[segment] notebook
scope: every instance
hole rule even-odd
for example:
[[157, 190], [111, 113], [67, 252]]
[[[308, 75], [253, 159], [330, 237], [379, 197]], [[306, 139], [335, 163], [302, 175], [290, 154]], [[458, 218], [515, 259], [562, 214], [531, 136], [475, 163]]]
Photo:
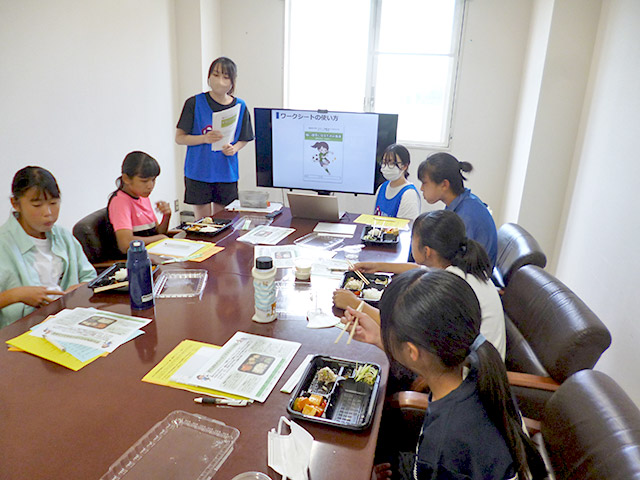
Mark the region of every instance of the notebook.
[[339, 221], [344, 213], [339, 211], [338, 204], [338, 198], [334, 196], [295, 193], [289, 192], [287, 195], [292, 217], [301, 218], [305, 218], [324, 221]]

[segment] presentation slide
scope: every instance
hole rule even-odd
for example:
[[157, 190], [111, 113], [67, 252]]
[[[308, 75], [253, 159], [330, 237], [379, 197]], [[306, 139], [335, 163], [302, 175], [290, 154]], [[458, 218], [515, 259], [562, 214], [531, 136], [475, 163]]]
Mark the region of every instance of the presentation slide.
[[272, 110], [273, 187], [316, 190], [343, 191], [372, 194], [376, 167], [376, 150], [378, 131], [378, 114], [372, 114], [332, 112], [322, 113], [311, 111]]

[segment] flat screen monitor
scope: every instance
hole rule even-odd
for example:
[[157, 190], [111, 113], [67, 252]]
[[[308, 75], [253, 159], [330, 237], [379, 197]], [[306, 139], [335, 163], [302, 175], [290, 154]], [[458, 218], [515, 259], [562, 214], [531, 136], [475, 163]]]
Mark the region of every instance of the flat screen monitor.
[[396, 141], [398, 114], [389, 114], [298, 110], [285, 109], [255, 108], [254, 113], [256, 132], [256, 173], [258, 186], [331, 192], [373, 194], [377, 185], [378, 164], [385, 149]]

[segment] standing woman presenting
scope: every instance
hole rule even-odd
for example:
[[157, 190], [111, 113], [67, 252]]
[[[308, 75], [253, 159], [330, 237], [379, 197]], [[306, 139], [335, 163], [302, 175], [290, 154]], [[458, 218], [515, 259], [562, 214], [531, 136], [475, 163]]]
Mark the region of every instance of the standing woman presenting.
[[[239, 197], [237, 184], [239, 173], [237, 152], [254, 138], [250, 115], [243, 100], [233, 96], [237, 74], [236, 64], [228, 58], [220, 57], [212, 62], [208, 74], [208, 83], [211, 90], [196, 95], [186, 100], [177, 126], [175, 141], [179, 144], [188, 146], [185, 162], [185, 203], [193, 205], [196, 219], [212, 215]], [[212, 113], [231, 108], [240, 104], [239, 116], [236, 131], [231, 142], [223, 146], [221, 151], [212, 151], [211, 144], [223, 139], [222, 132], [212, 129]]]

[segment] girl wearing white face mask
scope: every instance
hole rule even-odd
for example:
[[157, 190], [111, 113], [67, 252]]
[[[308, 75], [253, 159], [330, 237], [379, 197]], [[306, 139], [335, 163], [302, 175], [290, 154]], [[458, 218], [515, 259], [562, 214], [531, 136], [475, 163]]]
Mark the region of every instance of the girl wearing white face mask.
[[392, 144], [384, 151], [381, 172], [387, 181], [380, 185], [376, 194], [375, 215], [404, 218], [414, 220], [420, 213], [421, 200], [419, 192], [413, 184], [407, 180], [410, 161], [410, 154], [404, 146], [397, 144]]

